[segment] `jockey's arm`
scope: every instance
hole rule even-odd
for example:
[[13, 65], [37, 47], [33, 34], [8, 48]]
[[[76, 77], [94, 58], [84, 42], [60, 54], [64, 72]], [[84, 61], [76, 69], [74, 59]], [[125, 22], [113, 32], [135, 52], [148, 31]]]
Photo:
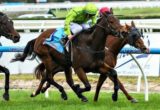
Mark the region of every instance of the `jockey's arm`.
[[64, 26], [64, 29], [65, 35], [69, 36], [70, 35], [71, 35], [70, 27], [70, 23], [73, 22], [73, 21], [77, 15], [72, 9], [67, 15], [66, 18]]
[[92, 22], [91, 26], [95, 25], [97, 21], [98, 17], [98, 11], [97, 14], [91, 18]]

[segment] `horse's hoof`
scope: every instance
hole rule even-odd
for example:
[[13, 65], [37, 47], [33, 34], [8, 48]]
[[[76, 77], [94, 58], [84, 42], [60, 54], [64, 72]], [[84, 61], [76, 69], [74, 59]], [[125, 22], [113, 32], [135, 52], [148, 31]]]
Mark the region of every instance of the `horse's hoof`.
[[76, 84], [74, 85], [77, 90], [81, 87], [80, 86], [79, 84]]
[[88, 102], [88, 99], [85, 97], [84, 97], [80, 99], [82, 100], [80, 101], [84, 102]]
[[64, 100], [67, 100], [68, 98], [66, 94], [61, 94], [61, 98]]
[[35, 95], [31, 94], [30, 97], [35, 97]]
[[96, 98], [94, 98], [94, 102], [97, 102], [99, 100]]
[[113, 101], [117, 101], [118, 97], [117, 94], [112, 94], [112, 99]]
[[5, 94], [4, 92], [3, 97], [3, 99], [7, 101], [9, 101], [9, 94]]
[[42, 88], [41, 91], [41, 93], [45, 93], [46, 89]]
[[133, 103], [138, 103], [138, 100], [133, 98], [133, 99], [130, 100], [132, 104]]
[[35, 97], [36, 95], [36, 93], [34, 92], [29, 96], [31, 97]]
[[80, 94], [82, 93], [82, 89], [81, 89], [79, 84], [75, 84], [74, 86], [77, 93]]

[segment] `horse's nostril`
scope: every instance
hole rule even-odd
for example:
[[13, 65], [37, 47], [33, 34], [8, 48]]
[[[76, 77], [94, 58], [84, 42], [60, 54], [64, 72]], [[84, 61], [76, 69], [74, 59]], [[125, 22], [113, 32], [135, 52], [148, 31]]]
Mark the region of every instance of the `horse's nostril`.
[[19, 42], [20, 38], [19, 36], [14, 36], [14, 43]]

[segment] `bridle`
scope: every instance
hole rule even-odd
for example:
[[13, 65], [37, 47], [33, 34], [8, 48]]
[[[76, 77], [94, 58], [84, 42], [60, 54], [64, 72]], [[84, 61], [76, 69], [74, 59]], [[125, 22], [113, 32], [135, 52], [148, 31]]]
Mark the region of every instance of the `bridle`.
[[102, 26], [101, 25], [97, 23], [96, 26], [100, 27], [101, 28], [105, 31], [106, 34], [109, 34], [106, 32], [110, 32], [110, 34], [114, 36], [123, 38], [123, 36], [121, 32], [120, 31], [116, 31], [110, 24], [108, 20], [109, 15], [110, 16], [114, 16], [111, 14], [106, 14], [108, 15], [104, 14], [103, 13], [104, 18], [100, 18], [100, 19], [104, 19], [105, 20], [107, 24], [107, 28]]
[[137, 28], [133, 27], [131, 27], [131, 29], [128, 34], [128, 36], [129, 44], [133, 46], [136, 46], [135, 43], [138, 38], [142, 37], [142, 35], [138, 30]]

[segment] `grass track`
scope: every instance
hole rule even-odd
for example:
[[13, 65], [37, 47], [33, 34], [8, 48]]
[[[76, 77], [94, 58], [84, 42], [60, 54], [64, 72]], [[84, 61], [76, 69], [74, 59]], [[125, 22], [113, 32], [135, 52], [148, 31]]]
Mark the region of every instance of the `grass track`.
[[[11, 98], [9, 102], [3, 101], [1, 97], [0, 104], [0, 110], [160, 110], [160, 103], [159, 105], [160, 99], [160, 94], [155, 93], [149, 95], [149, 102], [145, 102], [144, 99], [144, 94], [131, 94], [140, 101], [136, 104], [133, 104], [126, 100], [126, 99], [122, 93], [119, 93], [119, 98], [118, 102], [113, 102], [111, 99], [111, 93], [101, 92], [98, 102], [93, 102], [92, 99], [93, 101], [94, 92], [90, 92], [85, 94], [85, 96], [87, 96], [89, 100], [89, 102], [85, 103], [81, 102], [75, 95], [73, 92], [69, 91], [67, 91], [68, 96], [68, 100], [67, 101], [63, 101], [60, 97], [60, 96], [59, 92], [55, 91], [49, 91], [50, 93], [49, 92], [50, 97], [46, 99], [43, 94], [40, 95], [34, 98], [31, 98], [29, 97], [31, 92], [33, 91], [29, 90], [11, 90], [10, 92], [10, 96]], [[2, 92], [3, 92], [1, 89], [0, 93], [2, 96]]]

